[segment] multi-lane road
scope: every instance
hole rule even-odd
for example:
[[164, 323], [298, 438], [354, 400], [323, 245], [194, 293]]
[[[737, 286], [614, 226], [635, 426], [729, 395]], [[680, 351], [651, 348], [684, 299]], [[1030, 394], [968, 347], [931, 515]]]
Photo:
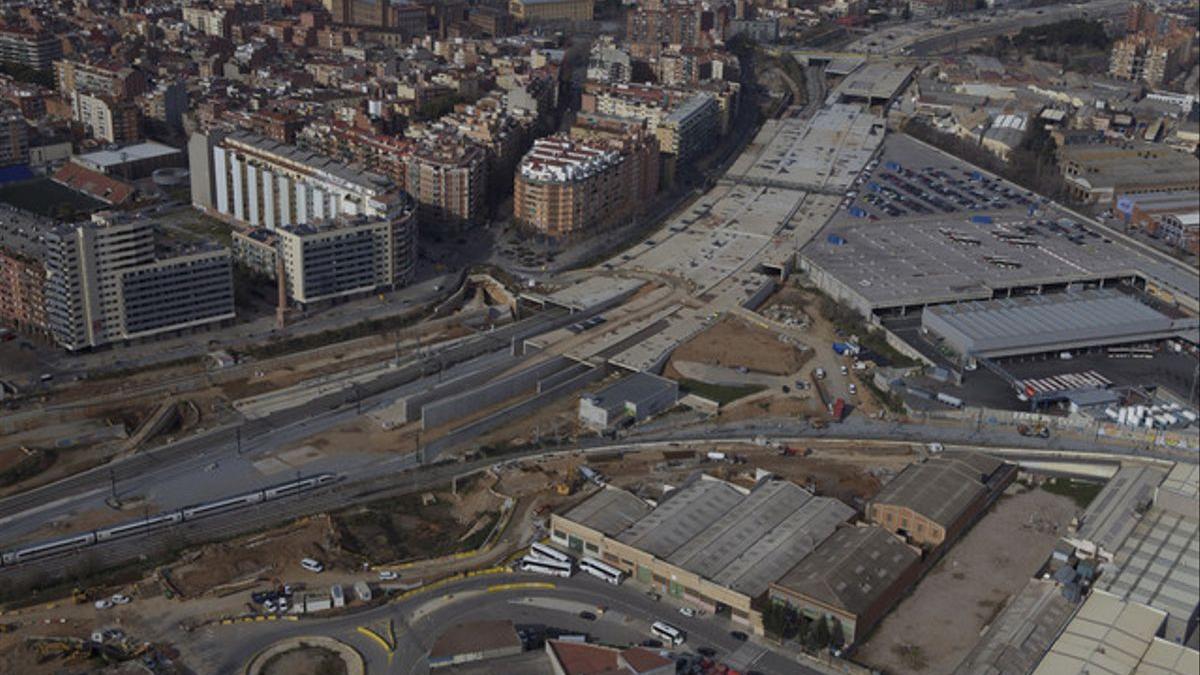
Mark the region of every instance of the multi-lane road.
[[[715, 649], [720, 659], [744, 672], [778, 675], [807, 675], [817, 672], [802, 665], [791, 653], [755, 639], [743, 642], [730, 633], [738, 629], [749, 631], [720, 616], [686, 617], [668, 597], [655, 601], [631, 580], [616, 587], [582, 574], [566, 579], [523, 574], [505, 574], [474, 577], [391, 604], [331, 619], [303, 618], [297, 622], [266, 622], [226, 625], [212, 624], [193, 631], [185, 647], [189, 661], [210, 666], [213, 672], [239, 672], [255, 654], [280, 640], [308, 635], [330, 636], [350, 644], [366, 659], [368, 673], [408, 674], [429, 672], [427, 654], [434, 641], [447, 629], [470, 620], [508, 619], [517, 624], [537, 624], [592, 636], [597, 641], [612, 644], [636, 644], [651, 637], [649, 623], [661, 619], [687, 632], [687, 643], [673, 650], [674, 654], [694, 653], [703, 646]], [[375, 629], [391, 620], [397, 637], [391, 654], [379, 643], [359, 633], [358, 627]], [[583, 610], [599, 615], [594, 621], [579, 616]], [[524, 584], [554, 584], [554, 588], [520, 587]]]

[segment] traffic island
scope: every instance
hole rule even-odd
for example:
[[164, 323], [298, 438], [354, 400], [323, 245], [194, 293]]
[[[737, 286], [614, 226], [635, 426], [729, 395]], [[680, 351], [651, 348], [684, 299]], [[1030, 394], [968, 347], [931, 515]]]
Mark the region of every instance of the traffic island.
[[[248, 663], [245, 670], [246, 675], [278, 675], [284, 673], [318, 673], [339, 672], [345, 675], [365, 675], [366, 671], [363, 657], [352, 647], [334, 638], [309, 636], [285, 639], [256, 654]], [[335, 669], [340, 662], [341, 669], [331, 670], [331, 666]]]

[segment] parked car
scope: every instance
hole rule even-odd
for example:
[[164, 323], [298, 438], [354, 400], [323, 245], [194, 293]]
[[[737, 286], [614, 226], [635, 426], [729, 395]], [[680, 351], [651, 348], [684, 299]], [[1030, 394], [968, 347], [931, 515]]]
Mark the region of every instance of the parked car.
[[106, 598], [95, 601], [94, 605], [96, 609], [108, 609], [113, 607], [113, 602], [109, 599]]
[[389, 570], [381, 570], [379, 573], [379, 579], [383, 581], [393, 581], [398, 579], [399, 575], [397, 572]]
[[300, 561], [300, 566], [306, 570], [315, 573], [319, 573], [323, 572], [324, 566], [320, 561], [310, 558], [305, 558]]
[[748, 640], [748, 635], [744, 632], [735, 630], [730, 632], [731, 637], [736, 640], [744, 642]]
[[114, 594], [110, 599], [114, 605], [121, 605], [128, 604], [132, 601], [130, 597], [122, 594]]
[[592, 621], [596, 620], [597, 616], [595, 613], [588, 611], [582, 611], [578, 614], [580, 618], [588, 621]]
[[690, 607], [685, 606], [679, 609], [680, 614], [690, 617], [694, 617], [697, 615], [696, 610]]

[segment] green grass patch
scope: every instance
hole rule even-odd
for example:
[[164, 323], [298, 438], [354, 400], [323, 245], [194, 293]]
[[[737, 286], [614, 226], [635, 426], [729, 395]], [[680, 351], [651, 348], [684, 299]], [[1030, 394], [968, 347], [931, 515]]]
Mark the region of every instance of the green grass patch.
[[1104, 484], [1088, 481], [1064, 478], [1053, 478], [1045, 481], [1041, 484], [1042, 489], [1050, 493], [1070, 498], [1082, 509], [1086, 509], [1103, 488]]
[[711, 384], [689, 379], [685, 379], [679, 382], [684, 394], [693, 394], [716, 402], [720, 405], [725, 405], [733, 401], [767, 389], [764, 385], [725, 385]]

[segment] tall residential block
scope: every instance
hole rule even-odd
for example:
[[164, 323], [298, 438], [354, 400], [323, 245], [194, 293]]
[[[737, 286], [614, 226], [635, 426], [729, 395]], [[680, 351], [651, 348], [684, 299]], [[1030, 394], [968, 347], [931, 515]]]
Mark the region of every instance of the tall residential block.
[[48, 31], [38, 31], [16, 27], [0, 28], [0, 62], [17, 64], [38, 70], [49, 70], [53, 64], [62, 54], [61, 40]]

